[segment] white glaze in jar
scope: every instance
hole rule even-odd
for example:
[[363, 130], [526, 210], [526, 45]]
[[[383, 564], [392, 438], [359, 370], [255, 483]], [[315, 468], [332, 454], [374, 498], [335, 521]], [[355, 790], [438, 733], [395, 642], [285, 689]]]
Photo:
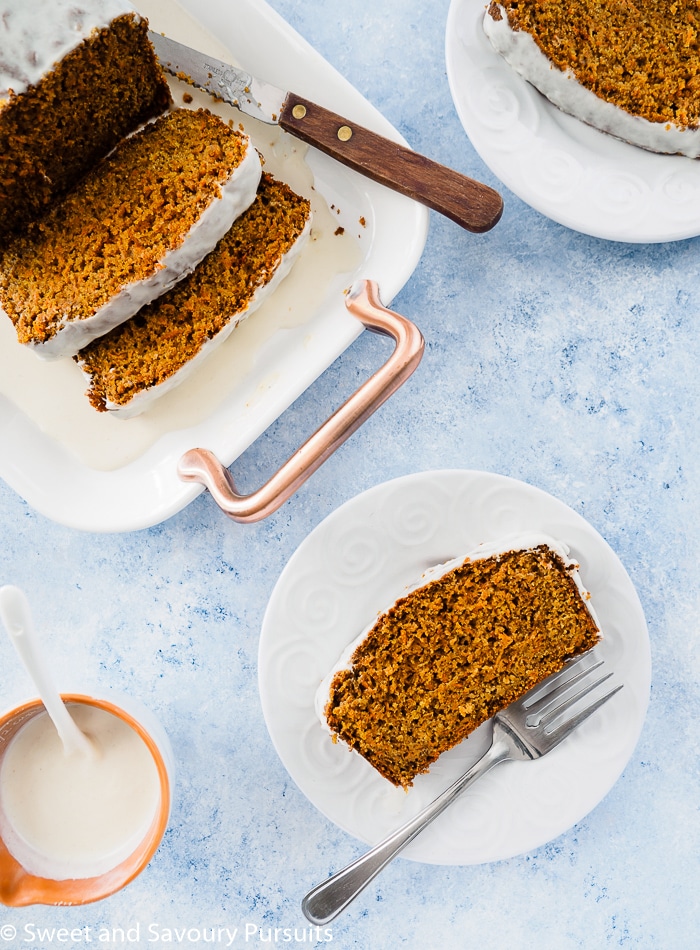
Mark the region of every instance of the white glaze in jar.
[[96, 747], [95, 756], [67, 755], [49, 715], [42, 711], [26, 723], [9, 743], [0, 763], [0, 832], [9, 851], [26, 870], [35, 875], [56, 880], [93, 877], [112, 869], [132, 853], [148, 832], [160, 803], [160, 784], [157, 766], [145, 742], [127, 722], [106, 710], [87, 705], [72, 704], [69, 708], [78, 725], [93, 741]]

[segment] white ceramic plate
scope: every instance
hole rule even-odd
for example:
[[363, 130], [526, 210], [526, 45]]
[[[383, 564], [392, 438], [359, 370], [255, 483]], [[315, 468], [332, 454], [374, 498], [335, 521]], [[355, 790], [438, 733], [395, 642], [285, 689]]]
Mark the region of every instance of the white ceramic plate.
[[[197, 485], [184, 483], [177, 477], [176, 464], [183, 453], [193, 447], [208, 447], [228, 466], [358, 337], [362, 326], [345, 311], [343, 290], [358, 278], [377, 280], [383, 303], [388, 305], [410, 276], [420, 258], [427, 237], [428, 213], [424, 207], [360, 176], [312, 149], [306, 157], [314, 178], [314, 186], [337, 211], [339, 223], [358, 231], [359, 250], [354, 271], [331, 280], [320, 303], [295, 325], [284, 327], [265, 343], [230, 394], [213, 411], [194, 424], [178, 424], [128, 463], [106, 471], [89, 465], [44, 430], [0, 392], [0, 476], [32, 506], [55, 521], [90, 531], [126, 531], [156, 524], [183, 508], [203, 489]], [[197, 20], [189, 26], [173, 0], [144, 0], [136, 6], [148, 17], [153, 28], [194, 45], [208, 35], [216, 56], [223, 45], [243, 67], [264, 79], [317, 101], [395, 140], [404, 142], [395, 129], [345, 80], [262, 0], [210, 0], [205, 4], [183, 0], [185, 15]]]
[[621, 142], [559, 111], [507, 65], [490, 45], [481, 27], [485, 6], [483, 0], [451, 0], [446, 29], [446, 66], [455, 107], [466, 133], [486, 164], [512, 192], [544, 215], [572, 229], [601, 238], [625, 242], [665, 242], [700, 235], [700, 163], [681, 156], [660, 156]]
[[321, 812], [346, 831], [368, 843], [375, 843], [414, 815], [485, 751], [489, 727], [486, 723], [459, 746], [444, 754], [426, 775], [419, 776], [408, 793], [393, 787], [356, 753], [340, 742], [334, 743], [315, 715], [314, 698], [319, 683], [358, 634], [430, 566], [472, 550], [479, 543], [529, 531], [543, 532], [565, 542], [580, 564], [582, 581], [589, 591], [605, 637], [598, 649], [625, 687], [563, 744], [537, 762], [503, 764], [482, 778], [405, 850], [404, 856], [429, 863], [474, 864], [504, 859], [541, 846], [575, 824], [594, 808], [617, 780], [636, 745], [646, 713], [650, 684], [650, 652], [645, 620], [634, 587], [616, 555], [588, 523], [568, 507], [539, 489], [503, 476], [473, 471], [446, 470], [416, 474], [384, 483], [356, 497], [325, 519], [298, 548], [278, 580], [265, 614], [259, 650], [259, 683], [264, 716], [274, 744], [291, 777]]

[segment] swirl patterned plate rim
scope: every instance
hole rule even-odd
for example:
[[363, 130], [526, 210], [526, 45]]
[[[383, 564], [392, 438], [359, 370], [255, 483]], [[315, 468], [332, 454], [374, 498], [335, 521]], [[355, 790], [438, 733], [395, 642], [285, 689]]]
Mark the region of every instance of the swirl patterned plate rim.
[[264, 718], [277, 753], [296, 785], [327, 818], [355, 837], [372, 844], [396, 828], [432, 799], [485, 750], [488, 734], [483, 726], [457, 747], [444, 754], [427, 775], [419, 776], [408, 792], [394, 788], [344, 743], [334, 743], [315, 715], [314, 700], [318, 685], [348, 644], [430, 566], [467, 552], [480, 543], [530, 531], [544, 532], [566, 543], [580, 564], [583, 583], [589, 589], [604, 635], [599, 649], [626, 687], [560, 747], [536, 763], [508, 763], [486, 775], [402, 853], [407, 858], [428, 863], [469, 865], [510, 858], [542, 846], [583, 819], [613, 787], [633, 753], [642, 728], [649, 699], [651, 669], [649, 641], [643, 610], [628, 574], [608, 544], [579, 514], [543, 490], [506, 476], [477, 471], [448, 469], [411, 474], [377, 485], [348, 501], [319, 524], [298, 547], [277, 581], [264, 616], [259, 647], [259, 687]]
[[446, 26], [445, 51], [448, 81], [458, 117], [476, 151], [499, 180], [524, 202], [557, 223], [590, 236], [628, 243], [655, 243], [681, 240], [700, 235], [700, 163], [684, 156], [655, 154], [612, 138], [561, 112], [509, 67], [491, 46], [482, 29], [483, 0], [451, 0]]

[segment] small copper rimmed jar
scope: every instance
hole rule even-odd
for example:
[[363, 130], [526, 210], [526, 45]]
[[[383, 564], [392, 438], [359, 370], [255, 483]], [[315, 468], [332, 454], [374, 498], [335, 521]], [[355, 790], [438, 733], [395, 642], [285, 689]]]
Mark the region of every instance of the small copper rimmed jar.
[[[120, 705], [106, 699], [74, 693], [62, 694], [62, 698], [68, 707], [90, 706], [116, 717], [133, 730], [142, 741], [152, 758], [156, 773], [156, 809], [146, 831], [130, 853], [114, 866], [91, 876], [72, 877], [61, 874], [62, 879], [28, 870], [11, 852], [0, 825], [0, 902], [8, 906], [23, 906], [33, 904], [60, 905], [79, 905], [102, 899], [124, 887], [145, 868], [157, 850], [169, 821], [171, 806], [173, 759], [169, 741], [157, 720], [146, 710], [139, 708], [133, 714], [124, 707], [135, 709], [134, 701], [119, 696]], [[20, 705], [0, 716], [0, 772], [8, 749], [22, 728], [46, 711], [41, 699], [36, 699]]]

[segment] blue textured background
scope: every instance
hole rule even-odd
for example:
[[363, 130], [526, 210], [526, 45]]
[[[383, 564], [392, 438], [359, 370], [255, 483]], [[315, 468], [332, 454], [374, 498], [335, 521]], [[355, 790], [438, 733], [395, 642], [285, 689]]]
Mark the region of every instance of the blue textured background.
[[[0, 483], [0, 582], [22, 583], [31, 600], [60, 683], [72, 682], [81, 667], [96, 681], [139, 696], [164, 722], [178, 757], [176, 801], [166, 840], [147, 870], [124, 891], [89, 908], [0, 910], [0, 949], [6, 924], [18, 928], [11, 948], [62, 946], [56, 933], [41, 942], [34, 927], [86, 927], [95, 946], [204, 946], [208, 927], [239, 927], [235, 945], [315, 943], [298, 905], [306, 889], [363, 849], [320, 815], [289, 779], [268, 738], [259, 703], [256, 665], [259, 630], [267, 600], [285, 563], [308, 532], [343, 501], [387, 478], [430, 468], [471, 467], [514, 476], [550, 492], [587, 518], [619, 555], [641, 595], [652, 641], [653, 685], [648, 717], [638, 748], [619, 782], [587, 819], [544, 849], [505, 862], [479, 867], [433, 867], [397, 860], [330, 930], [338, 948], [478, 948], [482, 950], [599, 950], [612, 947], [682, 950], [697, 946], [700, 917], [699, 591], [697, 582], [700, 386], [698, 382], [698, 239], [653, 246], [629, 246], [588, 238], [552, 223], [501, 188], [473, 150], [455, 114], [445, 73], [444, 36], [448, 2], [350, 0], [339, 6], [315, 0], [274, 0], [272, 5], [378, 108], [416, 149], [500, 189], [507, 205], [501, 224], [479, 238], [433, 215], [425, 256], [392, 306], [420, 325], [428, 345], [416, 375], [278, 512], [256, 527], [229, 523], [205, 494], [160, 527], [108, 537], [79, 533], [48, 522]], [[387, 355], [378, 338], [364, 334], [234, 466], [240, 488], [257, 487]], [[5, 704], [26, 696], [28, 686], [8, 642], [0, 642], [0, 690]], [[116, 929], [113, 940], [97, 942], [101, 928]], [[272, 930], [291, 927], [291, 940]], [[174, 928], [191, 930], [179, 943]]]

